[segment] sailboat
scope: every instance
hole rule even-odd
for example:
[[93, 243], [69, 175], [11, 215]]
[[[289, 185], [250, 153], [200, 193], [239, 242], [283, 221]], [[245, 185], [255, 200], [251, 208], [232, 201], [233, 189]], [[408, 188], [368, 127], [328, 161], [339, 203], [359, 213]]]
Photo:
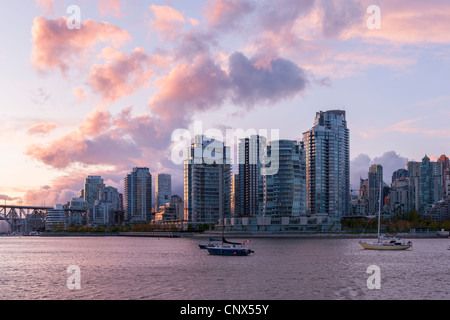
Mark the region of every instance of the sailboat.
[[211, 247], [219, 245], [220, 244], [216, 243], [222, 241], [218, 239], [213, 239], [211, 236], [211, 209], [210, 207], [209, 214], [209, 221], [210, 219], [209, 226], [209, 242], [207, 243], [202, 243], [198, 244], [199, 248], [202, 249], [207, 249], [207, 247]]
[[247, 240], [242, 243], [237, 243], [231, 242], [226, 240], [224, 236], [224, 229], [225, 227], [223, 222], [222, 225], [222, 244], [215, 244], [206, 247], [207, 251], [208, 251], [209, 255], [235, 256], [247, 256], [255, 252], [246, 247], [246, 243], [250, 242], [250, 240]]
[[381, 217], [381, 211], [382, 185], [380, 182], [380, 197], [379, 202], [378, 225], [378, 234], [377, 241], [366, 241], [360, 240], [359, 243], [364, 249], [373, 250], [406, 250], [412, 247], [412, 242], [410, 241], [407, 242], [404, 240], [396, 238], [391, 238], [380, 235]]
[[211, 255], [234, 256], [246, 256], [252, 254], [250, 253], [254, 253], [253, 250], [247, 248], [245, 245], [250, 240], [247, 240], [242, 243], [236, 243], [230, 242], [223, 238], [222, 243], [207, 247], [208, 253]]

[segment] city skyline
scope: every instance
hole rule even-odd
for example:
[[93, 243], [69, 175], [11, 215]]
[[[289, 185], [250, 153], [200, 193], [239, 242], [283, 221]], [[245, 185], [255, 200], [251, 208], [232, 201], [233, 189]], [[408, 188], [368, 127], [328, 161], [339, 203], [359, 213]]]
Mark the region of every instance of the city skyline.
[[[95, 3], [80, 0], [81, 30], [68, 30], [66, 24], [68, 1], [30, 0], [11, 4], [11, 10], [22, 13], [18, 18], [11, 14], [0, 21], [4, 42], [0, 52], [3, 125], [0, 134], [0, 148], [6, 152], [0, 160], [0, 199], [34, 205], [64, 203], [77, 196], [87, 176], [103, 176], [105, 184], [124, 191], [123, 179], [133, 167], [148, 167], [153, 177], [161, 173], [172, 174], [173, 194], [183, 195], [183, 167], [170, 162], [170, 135], [176, 128], [191, 129], [193, 121], [201, 120], [207, 128], [233, 128], [280, 129], [280, 139], [301, 140], [302, 133], [312, 127], [315, 112], [337, 109], [345, 110], [350, 131], [350, 169], [352, 190], [359, 186], [359, 177], [365, 178], [371, 164], [382, 164], [385, 182], [389, 182], [393, 171], [406, 167], [407, 161], [420, 161], [426, 155], [435, 161], [443, 154], [450, 154], [448, 105], [449, 37], [450, 23], [447, 18], [450, 4], [442, 1], [399, 1], [394, 4], [387, 1], [280, 1], [275, 4], [268, 1], [156, 1], [144, 4], [138, 1], [103, 0]], [[367, 29], [367, 8], [374, 4], [381, 8], [381, 30]]]

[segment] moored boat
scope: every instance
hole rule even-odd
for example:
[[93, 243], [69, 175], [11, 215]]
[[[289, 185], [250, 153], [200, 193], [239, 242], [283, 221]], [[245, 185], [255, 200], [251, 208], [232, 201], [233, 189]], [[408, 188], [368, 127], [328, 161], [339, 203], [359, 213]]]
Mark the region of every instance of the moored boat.
[[245, 256], [249, 255], [255, 252], [245, 246], [245, 243], [249, 242], [248, 240], [243, 242], [242, 244], [236, 243], [232, 243], [225, 240], [222, 244], [215, 245], [207, 247], [208, 253], [211, 255], [234, 256]]
[[406, 250], [412, 247], [412, 242], [399, 239], [395, 238], [387, 238], [380, 235], [381, 217], [381, 195], [382, 187], [380, 183], [380, 198], [379, 202], [378, 225], [378, 237], [377, 241], [366, 241], [360, 240], [359, 243], [364, 249], [373, 250]]

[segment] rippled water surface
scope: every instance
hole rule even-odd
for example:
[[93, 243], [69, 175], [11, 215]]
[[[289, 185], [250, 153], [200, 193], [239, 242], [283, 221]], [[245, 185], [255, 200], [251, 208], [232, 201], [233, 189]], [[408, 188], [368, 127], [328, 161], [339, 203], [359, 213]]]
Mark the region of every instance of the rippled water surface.
[[[365, 251], [358, 245], [357, 240], [341, 239], [252, 239], [250, 246], [256, 254], [245, 257], [231, 257], [209, 256], [206, 250], [200, 250], [197, 245], [201, 240], [192, 238], [172, 239], [113, 237], [99, 238], [46, 238], [38, 237], [4, 238], [0, 239], [0, 299], [108, 299], [213, 300], [225, 299], [242, 300], [355, 299], [423, 299], [450, 300], [450, 252], [448, 239], [414, 239], [413, 251]], [[67, 288], [67, 268], [73, 265], [79, 266], [81, 271], [81, 290], [71, 291]], [[371, 275], [365, 272], [370, 265], [379, 265], [381, 272], [381, 290], [371, 290], [367, 289], [367, 280]]]

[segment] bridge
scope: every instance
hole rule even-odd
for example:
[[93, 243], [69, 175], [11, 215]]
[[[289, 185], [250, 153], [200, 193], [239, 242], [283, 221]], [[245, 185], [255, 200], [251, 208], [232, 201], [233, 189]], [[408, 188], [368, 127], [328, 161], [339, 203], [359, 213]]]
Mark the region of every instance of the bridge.
[[45, 227], [45, 221], [46, 215], [48, 210], [53, 209], [48, 207], [17, 206], [9, 205], [0, 205], [0, 220], [5, 220], [9, 224], [11, 228], [11, 232], [15, 232], [30, 233], [28, 232], [39, 230]]
[[[19, 206], [12, 205], [0, 205], [0, 221], [3, 220], [9, 224], [12, 232], [27, 234], [33, 231], [43, 230], [45, 228], [45, 224], [48, 211], [55, 208], [49, 207]], [[64, 209], [66, 216], [66, 221], [70, 223], [74, 220], [78, 220], [81, 221], [87, 210], [77, 210], [65, 208]]]

